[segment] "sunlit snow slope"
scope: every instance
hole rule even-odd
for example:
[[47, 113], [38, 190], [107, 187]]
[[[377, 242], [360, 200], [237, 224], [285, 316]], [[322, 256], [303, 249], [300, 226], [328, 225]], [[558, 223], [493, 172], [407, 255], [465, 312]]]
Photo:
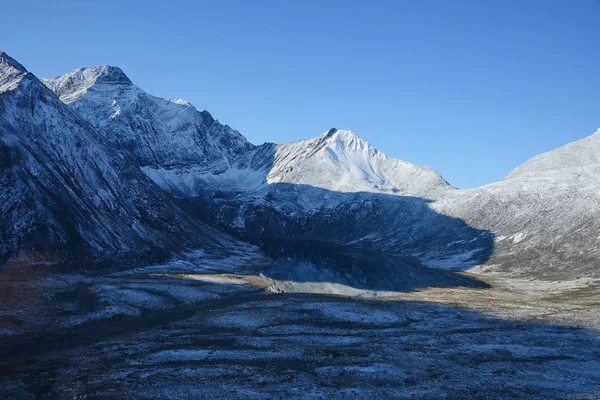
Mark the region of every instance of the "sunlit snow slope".
[[496, 234], [496, 243], [490, 269], [550, 279], [568, 279], [589, 275], [600, 276], [600, 131], [591, 136], [535, 157], [515, 169], [501, 181], [478, 188], [450, 193], [432, 205], [436, 211], [463, 219], [473, 226], [490, 230]]

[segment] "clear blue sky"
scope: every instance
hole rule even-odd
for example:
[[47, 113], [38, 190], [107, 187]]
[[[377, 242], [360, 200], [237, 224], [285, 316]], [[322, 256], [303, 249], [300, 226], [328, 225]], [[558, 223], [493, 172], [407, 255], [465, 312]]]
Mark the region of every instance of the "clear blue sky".
[[39, 76], [55, 76], [82, 66], [119, 65], [138, 86], [159, 97], [182, 97], [243, 133], [253, 143], [291, 141], [317, 136], [331, 127], [353, 130], [388, 155], [435, 168], [456, 187], [472, 187], [496, 181], [530, 157], [593, 133], [600, 125], [600, 2], [596, 0], [520, 0], [262, 1], [96, 1], [1, 1], [0, 6], [0, 47]]

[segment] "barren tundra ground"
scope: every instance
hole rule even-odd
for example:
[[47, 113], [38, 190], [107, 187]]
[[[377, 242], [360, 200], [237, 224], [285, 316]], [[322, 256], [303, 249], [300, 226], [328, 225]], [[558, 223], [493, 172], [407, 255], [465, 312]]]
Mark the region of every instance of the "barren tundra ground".
[[0, 386], [3, 398], [293, 398], [525, 398], [600, 398], [600, 308], [598, 282], [583, 280], [547, 285], [475, 272], [493, 285], [488, 289], [450, 288], [425, 290], [376, 298], [362, 298], [306, 293], [276, 293], [282, 282], [274, 282], [249, 268], [232, 267], [252, 258], [248, 253], [194, 263], [176, 263], [97, 276], [58, 274], [25, 274], [22, 269], [2, 276], [3, 299], [0, 373]]

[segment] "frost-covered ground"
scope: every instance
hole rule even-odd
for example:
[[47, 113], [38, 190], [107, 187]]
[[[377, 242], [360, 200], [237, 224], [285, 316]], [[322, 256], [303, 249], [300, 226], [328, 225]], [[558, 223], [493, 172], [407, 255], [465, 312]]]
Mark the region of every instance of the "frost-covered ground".
[[492, 289], [443, 288], [406, 293], [375, 300], [305, 293], [275, 293], [264, 289], [275, 282], [250, 272], [252, 263], [259, 264], [251, 252], [220, 259], [203, 260], [200, 254], [194, 255], [196, 262], [186, 261], [99, 276], [26, 273], [2, 274], [1, 289], [6, 295], [0, 309], [0, 391], [3, 398], [323, 398], [598, 398], [600, 394], [600, 309], [597, 281], [581, 280], [555, 285], [490, 275]]

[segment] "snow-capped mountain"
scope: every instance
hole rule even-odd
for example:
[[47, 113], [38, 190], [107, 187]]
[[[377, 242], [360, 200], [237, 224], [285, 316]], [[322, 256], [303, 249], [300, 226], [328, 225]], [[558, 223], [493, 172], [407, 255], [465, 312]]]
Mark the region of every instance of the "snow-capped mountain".
[[[314, 261], [326, 256], [331, 265], [332, 254], [348, 249], [361, 252], [378, 252], [404, 258], [403, 266], [409, 269], [409, 264], [420, 265], [422, 259], [433, 265], [450, 264], [456, 270], [485, 261], [492, 249], [492, 236], [485, 231], [471, 228], [462, 221], [432, 212], [428, 206], [429, 202], [454, 189], [435, 170], [388, 157], [351, 131], [332, 129], [313, 139], [278, 145], [268, 143], [260, 146], [251, 145], [236, 132], [218, 123], [206, 112], [199, 112], [181, 100], [174, 103], [151, 96], [135, 86], [115, 66], [77, 70], [62, 77], [44, 80], [67, 104], [98, 129], [108, 140], [131, 150], [147, 176], [167, 192], [182, 199], [204, 221], [259, 245], [272, 257], [307, 257]], [[421, 274], [413, 272], [415, 277], [432, 275], [429, 270]], [[211, 120], [211, 128], [207, 129], [206, 118]]]
[[307, 185], [338, 192], [368, 192], [394, 194], [427, 198], [434, 198], [450, 188], [447, 182], [435, 171], [427, 167], [417, 165], [391, 158], [376, 149], [353, 132], [344, 130], [333, 129], [314, 139], [279, 145], [275, 148], [273, 165], [267, 177], [268, 183], [286, 183]]
[[305, 185], [330, 191], [347, 193], [364, 192], [421, 197], [434, 200], [447, 190], [453, 189], [437, 172], [427, 167], [413, 164], [392, 158], [377, 150], [353, 132], [332, 128], [320, 136], [312, 139], [277, 145], [269, 143], [253, 147], [245, 152], [236, 153], [229, 163], [230, 168], [216, 174], [193, 164], [184, 167], [168, 168], [145, 166], [144, 171], [153, 180], [166, 191], [178, 196], [197, 196], [213, 187], [217, 187], [221, 190], [236, 192], [251, 192], [264, 189], [268, 185], [279, 183], [287, 183], [297, 185]]
[[37, 78], [5, 53], [0, 53], [0, 235], [0, 262], [22, 258], [47, 262], [67, 261], [81, 263], [137, 264], [166, 257], [170, 252], [217, 241], [218, 233], [212, 229], [190, 220], [172, 202], [169, 196], [159, 190], [140, 170], [134, 159], [126, 152], [119, 152], [108, 144], [94, 128], [64, 103]]
[[152, 96], [140, 89], [117, 67], [104, 66], [95, 68], [82, 68], [56, 78], [43, 80], [60, 98], [100, 131], [110, 141], [131, 150], [148, 175], [163, 188], [174, 194], [193, 197], [212, 185], [216, 185], [223, 189], [235, 191], [246, 191], [258, 189], [264, 184], [281, 183], [303, 184], [334, 191], [395, 193], [432, 199], [450, 187], [438, 173], [428, 168], [389, 158], [352, 132], [333, 129], [314, 139], [279, 145], [267, 144], [260, 146], [251, 145], [236, 131], [218, 122], [207, 111], [199, 112], [185, 100], [175, 99], [169, 101]]
[[[48, 95], [21, 100], [17, 104], [34, 104], [34, 113], [52, 104], [56, 122], [49, 115], [30, 120], [25, 108], [4, 113], [5, 132], [32, 131], [31, 126], [43, 125], [46, 130], [83, 130], [109, 156], [108, 166], [121, 165], [131, 174], [114, 180], [129, 188], [128, 179], [134, 179], [156, 195], [152, 198], [177, 215], [179, 206], [190, 212], [187, 223], [198, 224], [202, 221], [258, 245], [273, 258], [304, 258], [353, 281], [373, 279], [373, 272], [386, 265], [383, 275], [396, 274], [404, 279], [424, 282], [436, 275], [426, 267], [462, 270], [485, 263], [483, 269], [510, 271], [538, 277], [564, 277], [598, 271], [600, 221], [598, 217], [600, 133], [529, 160], [499, 182], [472, 190], [455, 190], [434, 170], [388, 157], [351, 131], [332, 129], [312, 139], [279, 145], [268, 143], [255, 147], [236, 131], [218, 122], [206, 111], [200, 112], [183, 99], [164, 100], [150, 95], [136, 86], [118, 67], [82, 68], [60, 77], [42, 80], [65, 103], [57, 107], [58, 98]], [[2, 78], [3, 101], [11, 97], [4, 93], [24, 92], [16, 89], [19, 72], [4, 67]], [[102, 201], [103, 185], [88, 177], [98, 188], [82, 194], [86, 201]], [[24, 237], [24, 233], [12, 234], [20, 219], [16, 217], [3, 226], [8, 238]], [[57, 151], [92, 151], [93, 145], [79, 147], [62, 144]], [[3, 144], [2, 151], [10, 155], [14, 146]], [[75, 170], [70, 166], [62, 168], [70, 178]], [[66, 135], [60, 139], [72, 144], [78, 141]], [[377, 260], [379, 256], [394, 257], [394, 262]], [[12, 143], [9, 134], [4, 134], [3, 143]], [[164, 222], [179, 221], [178, 217], [171, 215]], [[96, 203], [88, 205], [103, 216]], [[151, 181], [170, 194], [162, 194]], [[79, 126], [75, 129], [62, 126], [68, 123]], [[33, 213], [31, 206], [21, 212]], [[163, 227], [153, 233], [164, 234]], [[14, 205], [2, 211], [7, 214]], [[125, 189], [111, 190], [119, 194]], [[105, 173], [104, 163], [99, 168]]]
[[[177, 196], [193, 197], [215, 188], [221, 191], [238, 192], [254, 192], [266, 189], [269, 184], [286, 183], [297, 185], [305, 185], [330, 191], [347, 193], [364, 192], [421, 197], [427, 199], [435, 199], [445, 192], [454, 189], [435, 171], [427, 167], [413, 164], [392, 158], [375, 149], [367, 142], [351, 131], [332, 129], [313, 139], [277, 145], [269, 143], [253, 147], [245, 152], [236, 153], [229, 163], [230, 168], [218, 173], [209, 172], [203, 167], [192, 164], [184, 167], [170, 168], [155, 168], [149, 165], [143, 168], [144, 172], [163, 189]], [[311, 208], [320, 203], [319, 199], [311, 199]]]

